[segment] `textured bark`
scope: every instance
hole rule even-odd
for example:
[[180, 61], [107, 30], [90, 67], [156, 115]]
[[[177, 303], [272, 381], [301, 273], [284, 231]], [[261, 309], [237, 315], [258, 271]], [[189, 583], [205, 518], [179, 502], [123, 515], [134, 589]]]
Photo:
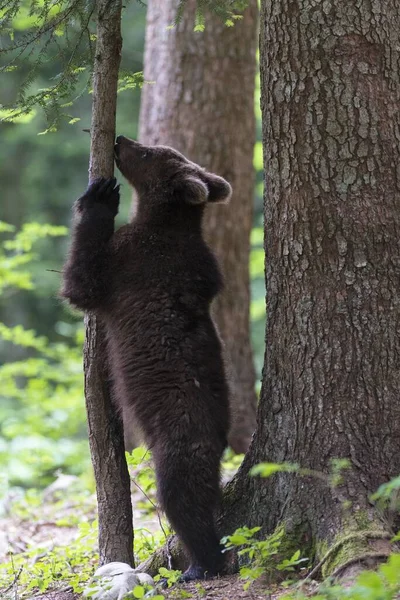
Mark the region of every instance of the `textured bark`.
[[145, 85], [142, 92], [140, 123], [140, 139], [143, 143], [169, 145], [179, 150], [195, 162], [224, 177], [231, 183], [234, 193], [229, 207], [210, 207], [206, 216], [205, 228], [210, 245], [217, 252], [226, 280], [226, 289], [214, 305], [214, 315], [226, 347], [228, 362], [231, 366], [233, 387], [232, 424], [229, 443], [238, 453], [247, 450], [254, 429], [256, 409], [255, 378], [249, 334], [249, 238], [252, 222], [253, 185], [254, 181], [252, 160], [255, 135], [253, 103], [256, 59], [257, 1], [251, 0], [242, 20], [230, 29], [217, 17], [208, 15], [205, 32], [193, 32], [195, 1], [190, 0], [185, 8], [182, 22], [173, 29], [167, 27], [174, 22], [178, 3], [174, 0], [149, 0], [148, 5], [145, 58], [145, 79], [154, 83]]
[[[262, 1], [260, 66], [266, 179], [265, 204], [267, 315], [265, 364], [257, 434], [234, 489], [226, 496], [226, 526], [262, 524], [270, 532], [283, 519], [298, 545], [313, 542], [318, 558], [334, 543], [336, 549], [322, 567], [323, 574], [344, 572], [342, 567], [370, 555], [378, 559], [389, 551], [385, 524], [373, 510], [367, 496], [381, 484], [400, 472], [400, 295], [400, 163], [399, 63], [400, 1], [392, 0], [384, 3], [359, 0], [313, 1], [266, 0]], [[281, 474], [265, 481], [247, 477], [248, 467], [264, 460], [275, 462], [291, 461], [327, 474], [331, 458], [347, 458], [352, 462], [341, 486], [333, 490], [318, 479]]]
[[[133, 541], [132, 510], [130, 492], [130, 481], [125, 459], [122, 424], [112, 404], [108, 380], [104, 342], [104, 331], [101, 323], [92, 313], [85, 316], [86, 336], [84, 353], [86, 406], [87, 412], [90, 448], [96, 483], [98, 507], [100, 564], [116, 561], [124, 562], [133, 566]], [[91, 132], [91, 146], [89, 176], [90, 182], [100, 176], [109, 177], [113, 175], [114, 161], [115, 121], [118, 73], [122, 41], [120, 31], [121, 1], [97, 0], [97, 35], [93, 81], [93, 98]]]

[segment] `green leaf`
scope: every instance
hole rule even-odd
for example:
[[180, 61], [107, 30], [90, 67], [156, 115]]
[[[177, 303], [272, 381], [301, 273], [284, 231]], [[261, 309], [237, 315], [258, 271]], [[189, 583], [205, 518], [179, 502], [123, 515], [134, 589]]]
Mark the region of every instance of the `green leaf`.
[[397, 586], [398, 591], [400, 591], [400, 554], [398, 553], [391, 554], [387, 563], [380, 566], [379, 570], [384, 576], [387, 581], [393, 586]]
[[300, 467], [296, 464], [288, 463], [269, 463], [265, 462], [254, 466], [250, 471], [250, 475], [253, 476], [259, 475], [262, 477], [266, 478], [280, 472], [298, 472]]
[[10, 109], [0, 108], [0, 121], [4, 122], [23, 123], [29, 123], [36, 115], [36, 110], [33, 109], [28, 111], [21, 109]]
[[383, 583], [378, 573], [371, 571], [366, 571], [361, 573], [357, 578], [357, 586], [362, 586], [366, 588], [370, 591], [373, 590], [379, 594], [383, 594], [385, 590]]

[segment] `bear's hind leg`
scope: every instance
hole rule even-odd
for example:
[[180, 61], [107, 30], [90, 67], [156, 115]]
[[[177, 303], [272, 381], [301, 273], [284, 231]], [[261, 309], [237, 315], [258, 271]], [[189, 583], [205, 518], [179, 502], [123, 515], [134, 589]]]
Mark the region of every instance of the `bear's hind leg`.
[[220, 573], [223, 566], [223, 558], [222, 549], [215, 527], [214, 514], [219, 498], [219, 465], [220, 453], [211, 447], [191, 453], [190, 445], [182, 452], [178, 452], [177, 448], [159, 461], [155, 458], [159, 498], [163, 508], [172, 526], [189, 553], [191, 560], [190, 566], [182, 575], [182, 581], [211, 577]]

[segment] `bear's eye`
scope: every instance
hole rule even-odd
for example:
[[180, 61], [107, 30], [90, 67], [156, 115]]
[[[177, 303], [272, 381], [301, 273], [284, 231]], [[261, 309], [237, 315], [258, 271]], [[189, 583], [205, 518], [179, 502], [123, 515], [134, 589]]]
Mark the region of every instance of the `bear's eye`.
[[145, 151], [142, 155], [142, 158], [146, 158], [148, 154], [147, 150], [146, 153]]

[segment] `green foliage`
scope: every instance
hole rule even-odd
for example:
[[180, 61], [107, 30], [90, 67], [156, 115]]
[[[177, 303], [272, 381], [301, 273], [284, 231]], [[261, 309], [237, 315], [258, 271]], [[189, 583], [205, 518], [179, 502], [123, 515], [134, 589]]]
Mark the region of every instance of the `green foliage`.
[[171, 531], [165, 517], [157, 506], [155, 473], [153, 468], [151, 452], [146, 448], [139, 446], [130, 453], [126, 453], [126, 458], [131, 479], [133, 485], [141, 492], [142, 496], [134, 505], [145, 514], [152, 515], [157, 514], [159, 529], [156, 531], [151, 531], [144, 527], [135, 527], [135, 542], [134, 546], [136, 563], [140, 563], [147, 559], [153, 553], [155, 549], [163, 545]]
[[[0, 467], [7, 477], [10, 485], [31, 486], [44, 486], [51, 482], [57, 470], [79, 474], [86, 468], [88, 455], [85, 429], [83, 422], [83, 401], [81, 355], [79, 345], [82, 341], [82, 332], [76, 335], [73, 346], [66, 342], [50, 343], [48, 339], [20, 325], [10, 327], [0, 322], [0, 345], [17, 347], [25, 352], [24, 359], [7, 362], [0, 367]], [[27, 224], [18, 232], [1, 222], [0, 230], [14, 236], [0, 242], [0, 289], [10, 297], [17, 289], [32, 289], [34, 285], [30, 269], [37, 257], [33, 250], [35, 242], [49, 236], [65, 235], [66, 228], [33, 223]]]
[[[12, 503], [12, 513], [18, 520], [21, 539], [28, 539], [28, 550], [17, 555], [10, 553], [8, 561], [0, 567], [0, 598], [7, 600], [14, 600], [18, 592], [18, 598], [30, 598], [33, 592], [47, 592], [61, 586], [71, 585], [77, 593], [83, 590], [98, 564], [97, 544], [98, 530], [98, 522], [92, 518], [96, 511], [92, 480], [89, 488], [82, 478], [77, 478], [74, 483], [49, 495], [48, 489], [43, 492], [35, 490], [27, 490], [20, 499]], [[159, 536], [135, 527], [135, 560], [137, 565], [151, 555], [165, 540], [165, 535]], [[78, 527], [79, 530], [72, 541], [49, 549], [48, 537], [43, 535], [45, 543], [30, 540], [30, 533], [33, 524], [39, 531], [43, 526], [45, 534], [48, 530], [50, 539], [53, 531], [57, 528], [57, 537], [61, 537], [58, 530], [65, 528], [68, 541], [72, 531]], [[150, 597], [163, 600], [152, 587], [140, 586], [142, 590], [136, 589], [129, 598], [140, 597], [133, 594], [144, 592], [143, 598]], [[174, 572], [169, 577], [173, 580]], [[16, 577], [15, 585], [11, 585]]]
[[248, 589], [253, 582], [263, 576], [271, 577], [277, 570], [283, 572], [293, 572], [300, 565], [309, 559], [304, 558], [300, 558], [300, 550], [296, 551], [293, 555], [287, 558], [283, 557], [283, 546], [285, 531], [283, 526], [279, 526], [273, 534], [264, 539], [258, 539], [256, 535], [262, 528], [258, 527], [251, 528], [245, 527], [237, 529], [232, 535], [224, 537], [221, 541], [225, 546], [227, 551], [240, 548], [237, 556], [245, 558], [245, 564], [240, 567], [240, 576], [245, 582], [244, 589]]
[[156, 509], [156, 482], [154, 468], [153, 468], [151, 451], [142, 446], [139, 446], [130, 453], [126, 452], [126, 458], [132, 482], [144, 495], [144, 500], [139, 503], [139, 507], [150, 513]]
[[[10, 121], [21, 115], [30, 114], [37, 105], [45, 112], [49, 125], [47, 131], [54, 131], [61, 116], [68, 116], [61, 108], [68, 106], [78, 85], [86, 89], [93, 55], [93, 33], [90, 28], [95, 6], [95, 0], [35, 0], [31, 2], [24, 0], [10, 0], [2, 13], [2, 53], [8, 58], [1, 67], [0, 72], [8, 72], [12, 69], [24, 69], [25, 75], [17, 96], [13, 103], [6, 107], [8, 114], [3, 114], [3, 119]], [[49, 60], [59, 62], [60, 70], [53, 79], [51, 84], [39, 88], [36, 83], [38, 74], [43, 64]], [[86, 87], [82, 82], [81, 74], [86, 72]]]
[[117, 94], [127, 90], [133, 90], [131, 89], [141, 88], [145, 82], [142, 71], [134, 73], [126, 72], [120, 72], [118, 81], [118, 85]]
[[222, 472], [222, 476], [224, 480], [228, 480], [232, 478], [236, 473], [240, 466], [244, 458], [244, 454], [235, 454], [233, 450], [228, 447], [223, 454], [221, 468]]
[[196, 583], [195, 586], [196, 591], [197, 595], [201, 598], [206, 597], [208, 593], [207, 591], [201, 583]]
[[400, 508], [400, 475], [381, 485], [375, 493], [371, 496], [371, 500], [377, 504], [382, 511], [383, 509], [398, 512]]
[[[62, 118], [70, 124], [78, 123], [80, 118], [70, 114], [69, 110], [76, 100], [89, 91], [94, 53], [96, 0], [35, 0], [31, 2], [24, 0], [10, 0], [2, 10], [2, 48], [0, 52], [3, 56], [0, 73], [11, 73], [18, 70], [24, 73], [16, 97], [7, 105], [0, 105], [0, 120], [7, 122], [22, 122], [34, 117], [36, 113], [35, 108], [40, 107], [46, 115], [47, 125], [42, 134], [57, 131]], [[119, 91], [140, 87], [143, 82], [143, 74], [130, 72], [122, 72], [119, 84]], [[44, 84], [38, 80], [48, 61], [58, 65], [58, 71]]]
[[343, 477], [343, 471], [351, 466], [349, 459], [331, 459], [330, 464], [330, 472], [326, 474], [312, 469], [300, 467], [299, 465], [286, 462], [284, 463], [270, 463], [266, 462], [260, 463], [252, 467], [250, 471], [250, 475], [255, 476], [259, 476], [267, 478], [278, 473], [296, 473], [303, 477], [314, 477], [322, 481], [332, 488], [336, 487], [342, 483]]
[[260, 463], [251, 468], [250, 475], [254, 476], [259, 475], [262, 477], [267, 478], [277, 473], [288, 472], [292, 473], [299, 472], [299, 467], [297, 464], [285, 463], [271, 463], [263, 462], [265, 463]]
[[329, 483], [332, 488], [339, 486], [343, 481], [343, 471], [351, 467], [351, 463], [349, 459], [334, 459], [336, 458], [330, 460], [330, 467], [331, 469], [329, 477]]
[[84, 523], [80, 526], [80, 533], [76, 540], [65, 546], [50, 549], [46, 546], [41, 547], [35, 545], [27, 551], [17, 555], [9, 554], [9, 561], [0, 566], [0, 597], [4, 600], [31, 597], [33, 591], [43, 593], [60, 583], [71, 586], [74, 592], [81, 593], [85, 585], [90, 578], [94, 568], [98, 561], [98, 555], [95, 550], [97, 534], [97, 521], [92, 524]]
[[0, 234], [14, 234], [11, 239], [2, 239], [0, 246], [0, 293], [5, 293], [17, 289], [32, 289], [33, 287], [31, 271], [24, 268], [34, 260], [37, 259], [37, 255], [32, 251], [35, 243], [39, 240], [49, 236], [65, 236], [67, 232], [66, 227], [58, 226], [44, 225], [37, 223], [26, 223], [19, 232], [15, 233], [15, 228], [13, 225], [0, 221]]
[[180, 570], [170, 570], [161, 566], [158, 573], [154, 578], [155, 581], [158, 582], [161, 580], [165, 580], [168, 588], [169, 588], [178, 583], [182, 573]]
[[[400, 591], [400, 554], [393, 553], [389, 558], [387, 563], [380, 565], [377, 571], [364, 571], [358, 575], [354, 584], [350, 585], [340, 585], [330, 581], [321, 584], [320, 588], [317, 595], [313, 595], [314, 600], [396, 600]], [[282, 600], [304, 600], [308, 597], [301, 590], [292, 592], [282, 598]]]
[[139, 585], [134, 588], [131, 593], [130, 593], [125, 596], [125, 600], [134, 600], [139, 599], [152, 598], [152, 600], [164, 600], [164, 596], [157, 593], [154, 587], [147, 584], [144, 585]]

